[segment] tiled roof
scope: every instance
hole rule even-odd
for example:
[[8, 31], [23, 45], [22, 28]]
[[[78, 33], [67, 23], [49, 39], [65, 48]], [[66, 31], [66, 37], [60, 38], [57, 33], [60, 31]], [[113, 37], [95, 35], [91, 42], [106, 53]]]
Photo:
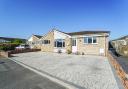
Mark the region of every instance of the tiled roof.
[[41, 38], [43, 36], [37, 35], [33, 35], [39, 38]]
[[69, 35], [80, 35], [87, 34], [91, 34], [104, 33], [110, 33], [110, 31], [78, 31], [80, 32], [76, 32], [66, 33]]

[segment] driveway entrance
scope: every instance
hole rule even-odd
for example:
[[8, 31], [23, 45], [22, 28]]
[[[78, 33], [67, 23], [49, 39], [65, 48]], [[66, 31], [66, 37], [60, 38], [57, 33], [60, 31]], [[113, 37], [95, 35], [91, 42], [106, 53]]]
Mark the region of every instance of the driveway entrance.
[[13, 58], [14, 59], [28, 65], [37, 69], [45, 72], [54, 77], [59, 79], [76, 87], [80, 89], [119, 89], [117, 84], [113, 73], [107, 58], [105, 57], [100, 56], [84, 55], [74, 55], [60, 54], [54, 53], [36, 52], [33, 52], [29, 53], [15, 54]]

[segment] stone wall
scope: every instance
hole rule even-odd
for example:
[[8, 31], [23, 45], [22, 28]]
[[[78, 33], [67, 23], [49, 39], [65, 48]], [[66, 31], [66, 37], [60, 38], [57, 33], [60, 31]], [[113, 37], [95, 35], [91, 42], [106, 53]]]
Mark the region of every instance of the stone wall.
[[5, 57], [11, 57], [12, 55], [11, 54], [23, 53], [28, 52], [32, 52], [41, 51], [41, 49], [19, 49], [17, 50], [5, 51], [0, 51], [0, 56]]
[[65, 43], [66, 53], [68, 51], [72, 51], [72, 49], [71, 38], [67, 37], [66, 36]]
[[[85, 54], [97, 55], [101, 55], [106, 56], [107, 55], [108, 47], [108, 37], [104, 36], [100, 36], [102, 37], [98, 36], [97, 39], [97, 43], [95, 44], [84, 44], [84, 38], [83, 37], [79, 38], [78, 37], [77, 45], [78, 43], [77, 49], [78, 47], [78, 52], [81, 52], [79, 53], [83, 52]], [[101, 48], [104, 52], [105, 53], [100, 53]]]
[[50, 40], [50, 44], [42, 44], [41, 47], [41, 51], [48, 52], [53, 52], [54, 50], [54, 32], [52, 31], [50, 32], [44, 36], [41, 40]]
[[11, 54], [7, 51], [0, 51], [0, 56], [5, 57], [9, 57], [10, 55]]
[[121, 66], [116, 59], [116, 58], [115, 54], [114, 56], [112, 52], [108, 52], [108, 58], [115, 69], [118, 76], [122, 82], [122, 84], [123, 84], [125, 89], [128, 89], [128, 79], [127, 75], [124, 70], [123, 70]]

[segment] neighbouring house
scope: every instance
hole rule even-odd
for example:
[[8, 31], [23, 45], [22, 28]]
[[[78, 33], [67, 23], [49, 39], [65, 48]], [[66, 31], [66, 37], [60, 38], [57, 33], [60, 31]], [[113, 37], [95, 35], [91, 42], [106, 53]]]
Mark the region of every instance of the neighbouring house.
[[31, 42], [31, 44], [35, 46], [36, 47], [41, 49], [41, 51], [48, 52], [61, 52], [66, 53], [67, 51], [71, 51], [73, 53], [86, 54], [97, 55], [101, 55], [105, 56], [107, 55], [108, 47], [108, 40], [110, 32], [111, 31], [85, 31], [75, 32], [67, 33], [54, 29], [48, 32], [48, 33], [41, 37], [40, 35], [39, 39], [37, 36], [33, 35], [28, 39], [28, 43]]
[[0, 39], [0, 43], [7, 43], [12, 42], [4, 39]]
[[124, 36], [114, 40], [110, 41], [112, 46], [113, 46], [116, 51], [117, 52], [122, 55], [127, 55], [128, 57], [128, 35], [126, 36]]
[[117, 49], [118, 49], [120, 45], [128, 45], [128, 36], [124, 36], [122, 37], [111, 41], [112, 45]]
[[31, 48], [36, 48], [40, 49], [40, 38], [43, 37], [39, 35], [35, 35], [33, 34], [32, 36], [28, 38], [27, 44], [30, 45]]
[[0, 37], [0, 43], [9, 43], [15, 40], [16, 39], [23, 40], [21, 41], [26, 42], [26, 39], [19, 38], [15, 38], [5, 37]]

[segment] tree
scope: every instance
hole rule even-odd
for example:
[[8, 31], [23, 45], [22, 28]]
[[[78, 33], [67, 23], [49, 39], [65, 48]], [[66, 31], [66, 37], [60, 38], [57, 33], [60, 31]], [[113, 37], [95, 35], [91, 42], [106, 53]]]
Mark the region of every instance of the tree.
[[12, 42], [18, 44], [24, 43], [23, 42], [23, 41], [19, 39], [16, 39]]

